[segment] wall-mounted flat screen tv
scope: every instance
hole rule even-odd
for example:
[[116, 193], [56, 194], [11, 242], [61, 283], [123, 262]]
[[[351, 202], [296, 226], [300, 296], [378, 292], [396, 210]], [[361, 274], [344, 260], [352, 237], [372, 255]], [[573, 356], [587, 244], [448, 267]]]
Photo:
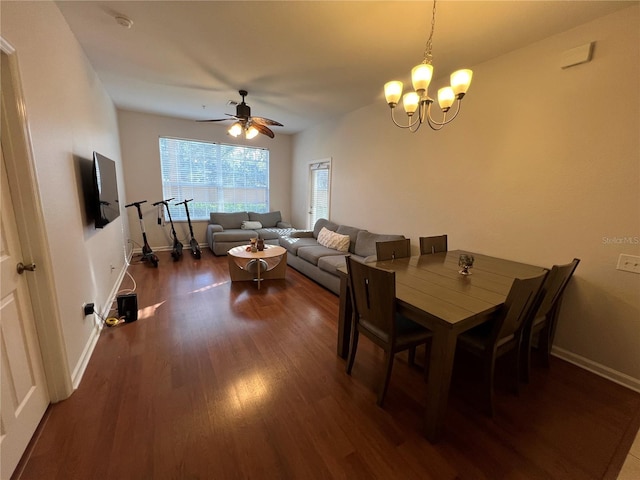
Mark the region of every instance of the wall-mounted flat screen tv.
[[93, 189], [91, 201], [91, 210], [92, 210], [96, 228], [102, 228], [117, 218], [120, 214], [120, 207], [118, 193], [116, 173], [116, 165], [114, 161], [94, 151], [93, 156]]

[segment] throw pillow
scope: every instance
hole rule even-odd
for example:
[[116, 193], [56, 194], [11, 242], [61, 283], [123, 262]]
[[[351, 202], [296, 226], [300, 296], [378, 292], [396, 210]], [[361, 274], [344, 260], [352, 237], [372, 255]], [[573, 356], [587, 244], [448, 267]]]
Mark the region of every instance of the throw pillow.
[[243, 229], [253, 230], [262, 228], [262, 224], [258, 221], [243, 221], [241, 227]]
[[347, 252], [349, 248], [350, 240], [349, 235], [342, 235], [334, 232], [323, 227], [319, 233], [317, 240], [319, 244], [324, 246], [330, 248], [343, 252]]

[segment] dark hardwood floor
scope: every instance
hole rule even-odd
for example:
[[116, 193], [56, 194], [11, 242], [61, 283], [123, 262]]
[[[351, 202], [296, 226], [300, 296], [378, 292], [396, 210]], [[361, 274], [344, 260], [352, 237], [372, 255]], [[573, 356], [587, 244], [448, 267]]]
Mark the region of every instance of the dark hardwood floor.
[[[68, 399], [50, 407], [13, 478], [22, 479], [341, 479], [615, 479], [640, 424], [640, 395], [554, 357], [550, 370], [535, 367], [530, 384], [522, 386], [518, 397], [510, 392], [498, 377], [495, 418], [487, 418], [477, 406], [476, 380], [480, 371], [474, 361], [458, 356], [442, 442], [434, 445], [422, 437], [421, 426], [426, 387], [420, 370], [408, 366], [404, 355], [397, 358], [383, 410], [374, 403], [383, 353], [362, 337], [351, 378], [345, 374], [345, 362], [336, 355], [337, 297], [290, 268], [286, 280], [265, 281], [259, 291], [254, 283], [230, 283], [226, 257], [215, 257], [206, 249], [200, 261], [186, 257], [176, 264], [162, 251], [158, 269], [134, 263], [129, 270], [137, 283], [139, 320], [103, 330], [79, 389]], [[132, 287], [128, 277], [122, 287]]]

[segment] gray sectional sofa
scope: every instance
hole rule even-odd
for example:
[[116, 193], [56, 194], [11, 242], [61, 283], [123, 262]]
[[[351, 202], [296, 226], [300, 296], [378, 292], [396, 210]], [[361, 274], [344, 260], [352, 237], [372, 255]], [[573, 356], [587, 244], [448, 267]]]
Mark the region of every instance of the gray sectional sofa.
[[[325, 219], [319, 219], [314, 226], [313, 231], [293, 231], [290, 235], [281, 237], [279, 242], [287, 251], [287, 264], [312, 279], [334, 293], [339, 294], [340, 280], [336, 269], [346, 264], [345, 256], [349, 255], [353, 258], [364, 263], [376, 261], [376, 242], [404, 239], [405, 235], [387, 234], [377, 234], [355, 227], [337, 224]], [[323, 227], [338, 234], [349, 236], [349, 242], [348, 251], [341, 251], [321, 245], [317, 240]]]
[[286, 236], [295, 231], [290, 224], [282, 221], [280, 210], [266, 213], [248, 212], [235, 212], [231, 213], [215, 212], [210, 212], [210, 218], [206, 233], [207, 244], [215, 255], [226, 255], [229, 249], [241, 245], [248, 244], [251, 238], [261, 238], [268, 244], [278, 245], [281, 236]]

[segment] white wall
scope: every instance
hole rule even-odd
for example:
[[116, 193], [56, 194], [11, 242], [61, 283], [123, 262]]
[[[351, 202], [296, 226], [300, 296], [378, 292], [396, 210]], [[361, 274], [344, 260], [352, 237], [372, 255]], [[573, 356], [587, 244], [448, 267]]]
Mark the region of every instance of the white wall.
[[[270, 211], [280, 210], [284, 221], [290, 220], [291, 149], [291, 136], [277, 133], [273, 139], [260, 135], [250, 141], [234, 138], [226, 134], [229, 125], [218, 125], [129, 111], [118, 110], [118, 119], [125, 176], [127, 180], [127, 197], [129, 202], [147, 200], [147, 204], [141, 205], [147, 236], [153, 250], [170, 249], [172, 243], [169, 226], [162, 227], [157, 225], [157, 209], [151, 204], [163, 199], [159, 153], [159, 137], [164, 136], [219, 143], [248, 145], [270, 149]], [[131, 235], [138, 251], [142, 240], [137, 213], [134, 208], [128, 208]], [[195, 236], [200, 244], [206, 243], [206, 221], [192, 221]], [[176, 222], [176, 230], [180, 239], [189, 239], [189, 232], [187, 222]]]
[[68, 362], [74, 384], [78, 383], [99, 334], [93, 316], [84, 317], [82, 307], [84, 302], [93, 302], [103, 314], [110, 304], [110, 294], [116, 286], [124, 266], [124, 238], [128, 237], [128, 224], [119, 219], [102, 230], [96, 230], [86, 219], [80, 171], [81, 162], [90, 161], [94, 150], [116, 161], [122, 202], [125, 193], [123, 179], [115, 108], [57, 7], [53, 2], [2, 2], [1, 35], [16, 51], [25, 100], [26, 114], [30, 131], [37, 178], [45, 219], [45, 225], [54, 272], [55, 290]]
[[[615, 270], [619, 253], [640, 255], [640, 183], [639, 10], [638, 5], [474, 67], [474, 79], [458, 119], [438, 133], [424, 127], [414, 135], [393, 126], [382, 93], [379, 102], [295, 136], [293, 146], [292, 219], [298, 225], [306, 221], [308, 162], [332, 156], [332, 220], [383, 233], [401, 233], [411, 238], [416, 253], [419, 236], [448, 233], [450, 249], [464, 249], [545, 266], [571, 261], [576, 256], [582, 260], [565, 296], [555, 343], [558, 353], [640, 390], [640, 276]], [[561, 52], [595, 40], [593, 61], [564, 70], [558, 68]], [[614, 243], [624, 238], [631, 238], [631, 243]], [[445, 82], [434, 81], [436, 89]]]

